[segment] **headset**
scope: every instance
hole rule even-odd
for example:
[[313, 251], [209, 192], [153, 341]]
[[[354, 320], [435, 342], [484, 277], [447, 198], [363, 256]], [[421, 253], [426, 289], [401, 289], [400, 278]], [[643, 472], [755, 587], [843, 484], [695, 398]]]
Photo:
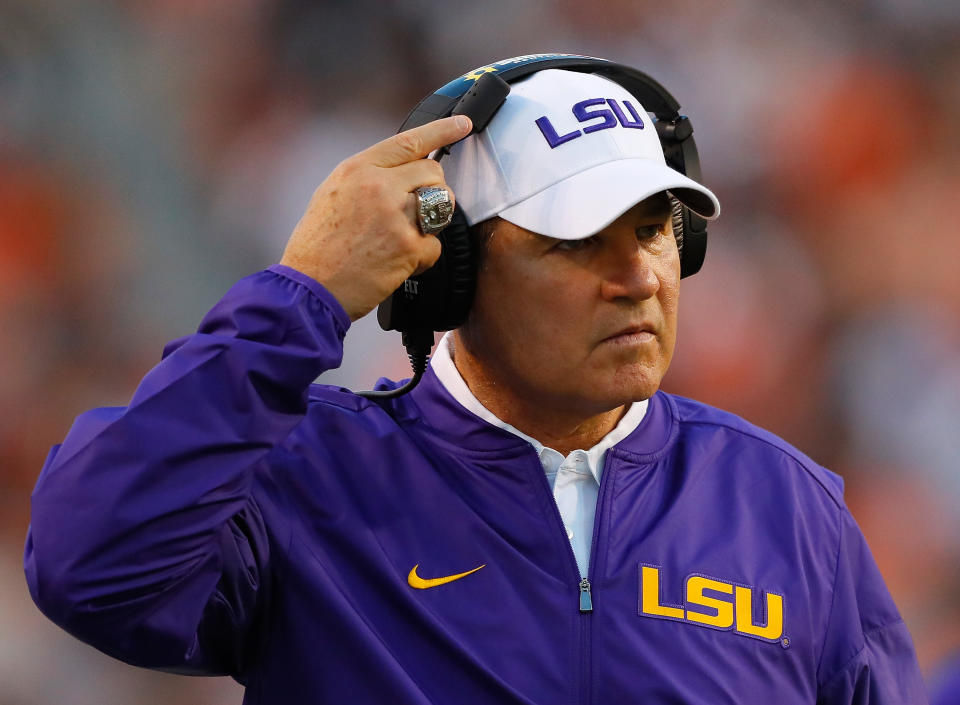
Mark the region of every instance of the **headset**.
[[[698, 182], [702, 180], [698, 155], [689, 118], [679, 112], [680, 105], [662, 85], [639, 70], [601, 58], [567, 54], [535, 54], [501, 60], [476, 69], [453, 80], [422, 100], [405, 119], [398, 133], [451, 115], [464, 114], [472, 119], [472, 134], [482, 132], [510, 93], [510, 84], [539, 71], [553, 68], [597, 74], [620, 85], [635, 97], [654, 118], [654, 123], [668, 166]], [[424, 375], [435, 332], [450, 330], [461, 325], [466, 319], [472, 304], [476, 281], [478, 254], [465, 217], [458, 204], [450, 224], [438, 234], [442, 248], [440, 258], [429, 270], [408, 279], [378, 307], [378, 321], [382, 330], [399, 330], [413, 368], [413, 376], [407, 384], [394, 390], [359, 392], [361, 396], [377, 399], [397, 397], [412, 390]], [[703, 265], [707, 241], [706, 220], [671, 197], [674, 231], [680, 252], [681, 278], [695, 274]], [[449, 146], [437, 151], [433, 158], [438, 161], [449, 151]]]

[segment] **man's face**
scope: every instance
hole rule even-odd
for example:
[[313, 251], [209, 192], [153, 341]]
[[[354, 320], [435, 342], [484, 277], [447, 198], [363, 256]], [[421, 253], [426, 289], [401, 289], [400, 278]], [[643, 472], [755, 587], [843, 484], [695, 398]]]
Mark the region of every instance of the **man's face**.
[[558, 412], [594, 415], [631, 401], [649, 398], [658, 388], [672, 357], [676, 336], [680, 267], [678, 251], [670, 225], [670, 206], [665, 194], [658, 194], [636, 205], [607, 228], [584, 240], [564, 241], [542, 236], [501, 220], [490, 239], [484, 262], [479, 272], [476, 297], [469, 320], [459, 331], [462, 342], [484, 367], [490, 379], [508, 385], [513, 394], [538, 405], [549, 405]]

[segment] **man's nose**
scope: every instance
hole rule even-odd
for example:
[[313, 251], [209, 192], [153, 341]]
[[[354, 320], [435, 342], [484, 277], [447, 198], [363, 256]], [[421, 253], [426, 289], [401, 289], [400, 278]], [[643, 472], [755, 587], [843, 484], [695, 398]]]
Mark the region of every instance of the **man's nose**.
[[603, 298], [612, 301], [617, 299], [644, 300], [655, 296], [661, 286], [653, 264], [654, 256], [645, 250], [634, 234], [630, 232], [617, 237], [608, 249], [604, 270], [604, 277], [600, 287]]

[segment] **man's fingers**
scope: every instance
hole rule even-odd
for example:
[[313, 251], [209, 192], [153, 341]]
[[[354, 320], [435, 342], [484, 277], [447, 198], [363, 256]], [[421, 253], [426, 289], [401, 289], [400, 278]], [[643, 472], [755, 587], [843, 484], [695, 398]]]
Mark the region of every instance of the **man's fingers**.
[[415, 202], [416, 198], [413, 193], [417, 188], [434, 186], [446, 189], [451, 199], [451, 204], [455, 206], [455, 197], [452, 191], [445, 182], [442, 167], [436, 162], [432, 160], [421, 159], [391, 169], [391, 175], [394, 180], [403, 190], [408, 192], [412, 199], [408, 197], [408, 202]]
[[406, 191], [413, 191], [416, 187], [427, 186], [446, 186], [444, 174], [442, 166], [434, 160], [426, 159], [419, 159], [390, 169], [391, 182]]
[[422, 239], [419, 244], [420, 253], [418, 265], [412, 275], [417, 275], [421, 274], [434, 265], [441, 255], [442, 247], [439, 240], [434, 236], [430, 236]]
[[465, 116], [450, 116], [403, 132], [386, 139], [360, 153], [365, 161], [375, 166], [384, 167], [392, 167], [425, 157], [435, 150], [459, 140], [468, 134], [472, 126], [470, 120]]

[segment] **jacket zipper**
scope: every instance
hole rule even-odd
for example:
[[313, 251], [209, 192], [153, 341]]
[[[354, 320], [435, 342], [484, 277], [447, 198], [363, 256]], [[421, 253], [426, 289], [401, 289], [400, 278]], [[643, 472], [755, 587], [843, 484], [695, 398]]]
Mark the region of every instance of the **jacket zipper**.
[[612, 459], [612, 453], [608, 451], [601, 477], [595, 514], [587, 576], [581, 576], [572, 545], [568, 537], [558, 508], [545, 473], [539, 460], [534, 453], [537, 471], [541, 479], [541, 485], [546, 491], [553, 509], [553, 514], [575, 574], [580, 577], [578, 585], [579, 602], [580, 662], [581, 671], [580, 684], [580, 705], [587, 705], [591, 689], [590, 676], [590, 619], [593, 609], [593, 595], [589, 576], [593, 574], [597, 553], [597, 547], [603, 507], [605, 499], [609, 465], [608, 461]]
[[579, 611], [582, 613], [587, 613], [592, 612], [592, 604], [591, 585], [589, 579], [585, 578], [582, 578], [579, 584], [580, 595], [579, 604]]
[[591, 587], [589, 576], [595, 575], [598, 556], [598, 544], [607, 490], [613, 458], [612, 449], [607, 451], [599, 486], [591, 543], [591, 549], [588, 564], [588, 577], [582, 578], [580, 586], [580, 605], [581, 617], [580, 621], [581, 639], [581, 667], [582, 671], [580, 697], [580, 705], [587, 705], [591, 702], [592, 684], [592, 669], [591, 648], [593, 619], [589, 618], [593, 609]]

